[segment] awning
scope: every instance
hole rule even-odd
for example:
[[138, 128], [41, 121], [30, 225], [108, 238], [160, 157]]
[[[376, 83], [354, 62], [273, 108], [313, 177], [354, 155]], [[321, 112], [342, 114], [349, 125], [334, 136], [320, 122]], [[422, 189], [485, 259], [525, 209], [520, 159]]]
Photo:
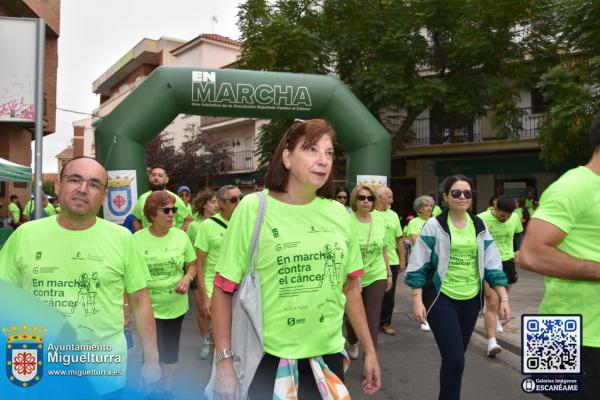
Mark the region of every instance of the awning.
[[0, 157], [0, 180], [7, 181], [27, 182], [31, 182], [32, 178], [32, 172], [31, 168], [20, 165], [4, 159]]

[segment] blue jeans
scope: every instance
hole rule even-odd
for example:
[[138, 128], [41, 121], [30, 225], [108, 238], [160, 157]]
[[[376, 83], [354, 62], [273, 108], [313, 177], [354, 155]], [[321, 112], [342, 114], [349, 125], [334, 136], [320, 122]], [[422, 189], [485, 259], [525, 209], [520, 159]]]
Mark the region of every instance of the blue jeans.
[[432, 331], [442, 358], [440, 373], [440, 387], [439, 400], [460, 400], [461, 383], [465, 362], [464, 355], [475, 325], [481, 305], [479, 295], [467, 300], [454, 300], [441, 293], [427, 314], [427, 319]]

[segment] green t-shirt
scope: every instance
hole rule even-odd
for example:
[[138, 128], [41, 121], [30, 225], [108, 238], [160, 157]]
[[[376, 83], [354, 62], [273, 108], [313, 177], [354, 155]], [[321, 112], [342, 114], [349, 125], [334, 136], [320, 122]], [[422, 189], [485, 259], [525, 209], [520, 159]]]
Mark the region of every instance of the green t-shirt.
[[[213, 287], [213, 283], [215, 275], [215, 270], [216, 264], [219, 258], [221, 246], [225, 235], [226, 229], [209, 218], [201, 223], [198, 234], [194, 243], [195, 247], [207, 254], [204, 266], [204, 280], [207, 296], [212, 298]], [[219, 213], [213, 217], [218, 219], [227, 225], [230, 224]]]
[[442, 214], [442, 209], [437, 205], [435, 205], [432, 211], [432, 216], [435, 217], [441, 214]]
[[153, 309], [154, 317], [160, 319], [174, 319], [188, 312], [188, 296], [177, 293], [175, 289], [185, 272], [184, 265], [193, 262], [196, 258], [192, 245], [186, 233], [178, 229], [170, 229], [164, 237], [156, 237], [150, 233], [149, 228], [145, 228], [135, 233], [134, 236], [138, 244], [139, 249], [145, 260], [151, 277], [147, 283]]
[[186, 232], [192, 244], [194, 244], [202, 221], [193, 220], [193, 221], [188, 224], [188, 228]]
[[123, 294], [135, 292], [146, 287], [147, 269], [138, 249], [137, 244], [127, 229], [99, 218], [92, 227], [79, 231], [65, 229], [58, 224], [56, 215], [25, 224], [14, 232], [0, 252], [0, 279], [7, 280], [31, 293], [42, 301], [58, 309], [75, 329], [79, 344], [111, 345], [112, 351], [96, 353], [119, 356], [122, 363], [88, 364], [86, 368], [117, 370], [123, 370], [122, 376], [100, 378], [94, 381], [100, 384], [98, 390], [102, 393], [113, 391], [124, 385], [126, 380], [127, 348], [124, 333]]
[[16, 223], [20, 221], [20, 210], [16, 203], [11, 202], [8, 206], [8, 209], [11, 219]]
[[515, 234], [523, 232], [523, 227], [520, 219], [516, 213], [512, 213], [509, 219], [505, 223], [501, 222], [493, 215], [492, 211], [488, 210], [477, 215], [485, 222], [499, 250], [502, 261], [507, 261], [514, 258], [514, 252], [513, 239]]
[[415, 218], [414, 218], [410, 221], [409, 221], [406, 233], [407, 233], [408, 239], [411, 239], [410, 235], [414, 235], [419, 236], [425, 224], [428, 220], [423, 219], [423, 218], [419, 216]]
[[[298, 359], [341, 352], [345, 341], [342, 332], [343, 313], [346, 301], [342, 288], [349, 274], [362, 268], [358, 245], [350, 230], [350, 216], [343, 205], [333, 200], [317, 198], [305, 205], [292, 205], [277, 200], [267, 194], [266, 213], [259, 239], [258, 275], [260, 279], [263, 316], [263, 336], [265, 352], [278, 357]], [[247, 270], [246, 264], [259, 203], [257, 195], [247, 195], [234, 211], [224, 238], [216, 270], [224, 279], [237, 283], [241, 281]]]
[[[565, 232], [564, 239], [557, 245], [557, 249], [578, 259], [600, 262], [600, 176], [583, 165], [567, 172], [558, 180], [548, 187], [542, 196], [534, 218], [549, 222]], [[546, 277], [545, 282], [545, 295], [540, 306], [540, 314], [582, 314], [583, 318], [582, 335], [583, 333], [583, 346], [600, 347], [600, 281], [580, 281]]]
[[48, 203], [48, 204], [44, 209], [46, 212], [48, 216], [56, 215], [56, 210], [52, 203]]
[[[187, 216], [191, 215], [191, 213], [181, 198], [175, 194], [169, 191], [166, 191], [171, 195], [175, 197], [175, 205], [178, 209], [176, 214], [173, 220], [173, 226], [180, 229], [183, 227], [184, 221]], [[143, 210], [146, 200], [153, 191], [148, 191], [141, 195], [135, 205], [132, 213], [136, 218], [142, 222], [142, 227], [147, 228], [151, 224], [144, 215]]]
[[396, 212], [390, 209], [383, 211], [375, 211], [383, 217], [385, 226], [385, 243], [390, 265], [399, 265], [399, 258], [397, 250], [397, 243], [396, 238], [402, 237], [402, 228], [400, 220]]
[[[362, 258], [365, 272], [361, 279], [362, 287], [365, 287], [378, 280], [387, 279], [387, 271], [383, 254], [383, 249], [385, 246], [385, 223], [380, 213], [371, 212], [371, 223], [361, 223], [357, 218], [355, 212], [351, 217], [351, 229], [354, 236], [356, 237], [360, 247], [360, 254]], [[368, 249], [365, 251], [368, 240]], [[369, 240], [369, 228], [371, 231]]]
[[471, 299], [479, 293], [480, 289], [480, 279], [478, 267], [478, 251], [475, 228], [471, 218], [467, 213], [467, 225], [463, 228], [456, 228], [449, 215], [448, 218], [448, 224], [451, 236], [450, 253], [448, 270], [443, 281], [441, 291], [449, 297], [458, 300], [464, 300]]

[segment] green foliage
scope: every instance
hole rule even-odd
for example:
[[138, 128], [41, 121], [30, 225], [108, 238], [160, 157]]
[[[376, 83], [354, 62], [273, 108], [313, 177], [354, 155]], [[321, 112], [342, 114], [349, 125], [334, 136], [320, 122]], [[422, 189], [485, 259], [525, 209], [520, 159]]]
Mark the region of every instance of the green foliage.
[[268, 169], [274, 152], [282, 136], [293, 122], [293, 120], [272, 120], [270, 124], [265, 124], [260, 127], [260, 131], [257, 142], [258, 169], [264, 172]]
[[[179, 186], [188, 185], [194, 194], [202, 189], [208, 180], [209, 187], [211, 177], [225, 174], [231, 171], [233, 165], [231, 156], [225, 143], [202, 131], [197, 124], [188, 124], [184, 129], [187, 138], [177, 150], [173, 145], [172, 140], [168, 140], [161, 134], [146, 146], [146, 161], [148, 166], [155, 164], [163, 164], [166, 168], [169, 175], [168, 189], [175, 192]], [[206, 153], [212, 154], [210, 160], [204, 157]]]
[[600, 26], [598, 17], [600, 14], [600, 3], [586, 0], [563, 0], [555, 9], [557, 29], [555, 44], [559, 57], [555, 65], [542, 75], [538, 87], [542, 92], [549, 109], [540, 134], [541, 156], [549, 165], [559, 166], [566, 163], [586, 163], [592, 152], [589, 144], [588, 131], [592, 118], [600, 109]]
[[56, 197], [56, 196], [54, 188], [54, 181], [52, 180], [43, 180], [42, 185], [42, 189], [45, 194], [52, 197]]

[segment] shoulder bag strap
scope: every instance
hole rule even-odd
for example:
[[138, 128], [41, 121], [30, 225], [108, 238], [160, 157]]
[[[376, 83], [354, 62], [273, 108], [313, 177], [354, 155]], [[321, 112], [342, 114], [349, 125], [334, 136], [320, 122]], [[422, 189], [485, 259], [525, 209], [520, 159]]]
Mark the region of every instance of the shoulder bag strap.
[[[258, 261], [258, 242], [262, 225], [266, 211], [266, 196], [264, 192], [256, 192], [259, 199], [259, 208], [257, 214], [256, 222], [254, 228], [252, 237], [250, 250], [248, 255], [247, 266], [247, 274], [251, 273], [255, 275]], [[250, 269], [252, 265], [252, 272]]]
[[226, 231], [228, 226], [222, 221], [214, 217], [210, 217], [210, 219], [222, 227], [223, 227]]

